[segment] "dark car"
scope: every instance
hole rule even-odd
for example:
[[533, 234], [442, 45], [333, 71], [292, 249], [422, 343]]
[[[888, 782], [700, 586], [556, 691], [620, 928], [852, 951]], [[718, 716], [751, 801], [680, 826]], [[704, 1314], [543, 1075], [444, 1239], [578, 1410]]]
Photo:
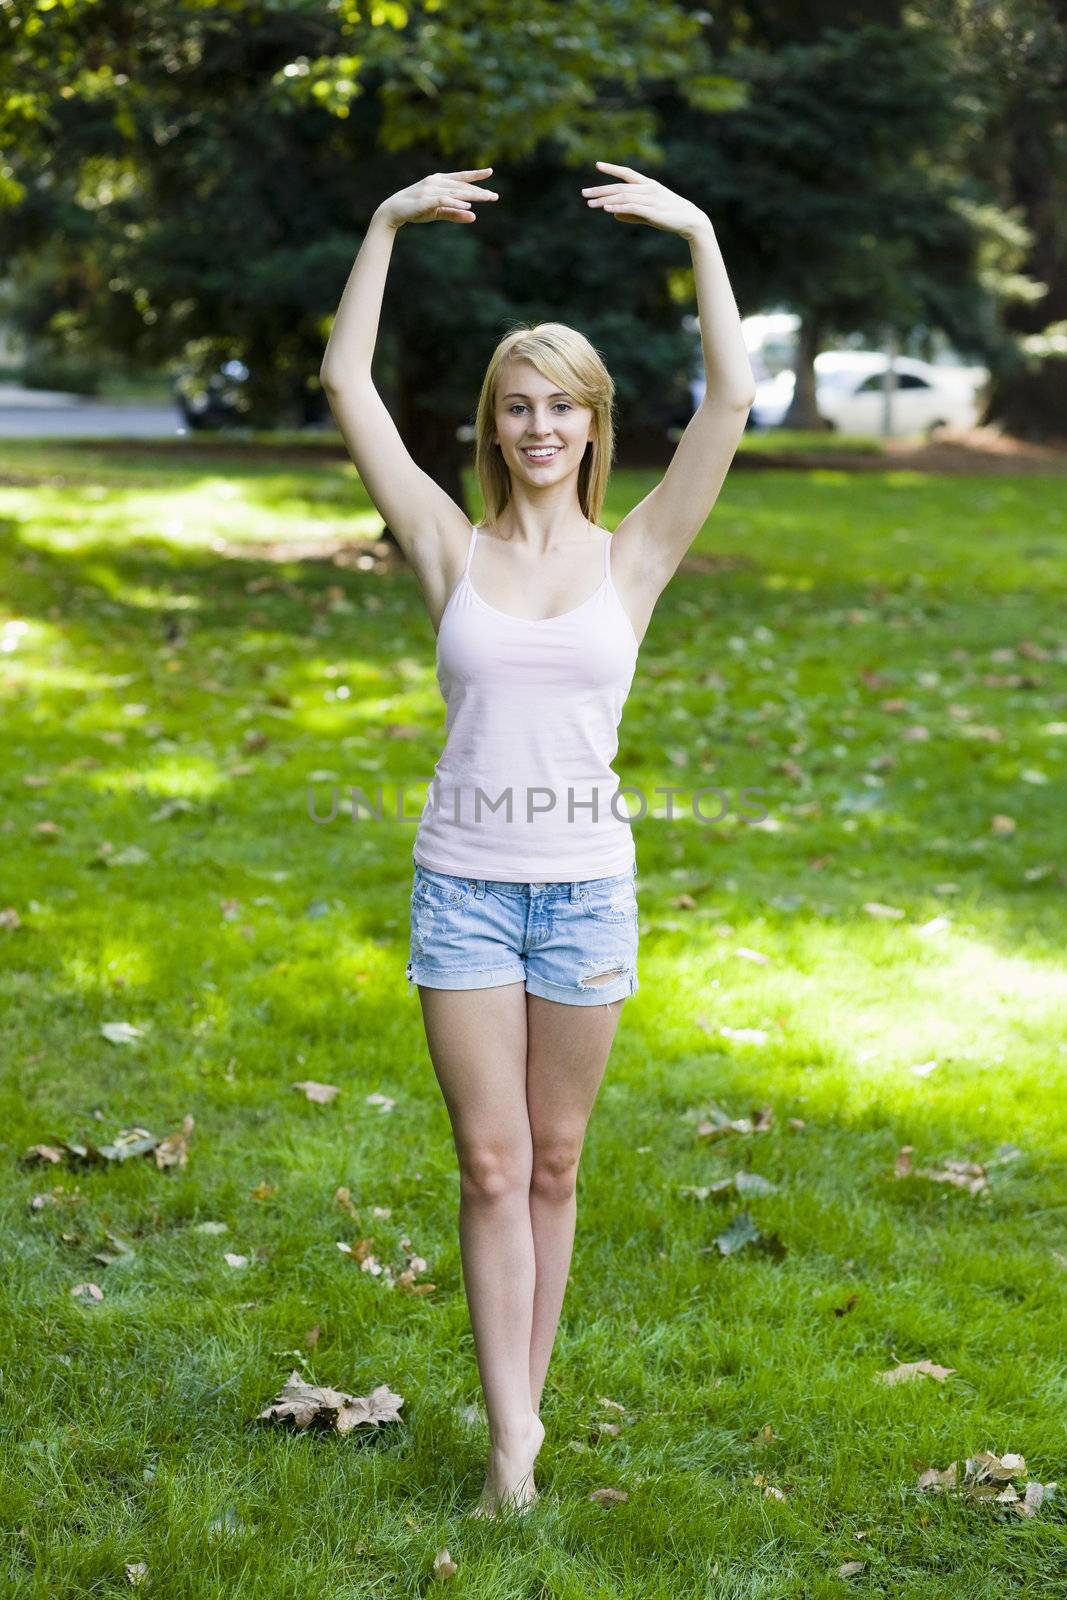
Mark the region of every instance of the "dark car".
[[248, 400], [244, 394], [250, 375], [249, 367], [236, 357], [224, 362], [205, 379], [190, 372], [180, 374], [175, 380], [173, 388], [175, 401], [187, 427], [191, 429], [206, 430], [230, 427], [279, 427], [296, 429], [321, 426], [329, 422], [330, 416], [327, 399], [321, 388], [308, 388], [275, 418], [258, 422], [250, 418]]

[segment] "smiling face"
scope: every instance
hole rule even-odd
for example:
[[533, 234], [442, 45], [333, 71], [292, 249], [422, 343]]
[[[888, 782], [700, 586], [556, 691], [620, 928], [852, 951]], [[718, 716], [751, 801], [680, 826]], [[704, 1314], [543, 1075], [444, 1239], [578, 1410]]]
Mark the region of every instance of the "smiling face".
[[509, 359], [500, 370], [494, 414], [495, 434], [504, 460], [513, 475], [532, 485], [543, 485], [577, 473], [592, 433], [593, 410], [582, 405], [529, 362]]

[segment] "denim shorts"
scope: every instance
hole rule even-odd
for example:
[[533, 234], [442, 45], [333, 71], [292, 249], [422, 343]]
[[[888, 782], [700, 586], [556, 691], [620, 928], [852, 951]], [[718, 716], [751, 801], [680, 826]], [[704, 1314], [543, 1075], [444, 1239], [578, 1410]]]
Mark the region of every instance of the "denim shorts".
[[[520, 882], [466, 878], [428, 869], [416, 862], [410, 902], [410, 958], [405, 969], [409, 984], [446, 989], [479, 989], [523, 981], [527, 993], [573, 1005], [606, 1004], [637, 992], [638, 913], [635, 866], [619, 875], [567, 882]], [[588, 981], [592, 976], [617, 971], [618, 976], [598, 984]]]

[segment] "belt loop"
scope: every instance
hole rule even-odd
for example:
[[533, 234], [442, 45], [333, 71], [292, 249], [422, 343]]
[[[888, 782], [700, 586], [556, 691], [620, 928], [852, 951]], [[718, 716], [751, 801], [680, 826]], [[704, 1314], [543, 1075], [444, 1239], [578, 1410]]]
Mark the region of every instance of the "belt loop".
[[473, 879], [476, 898], [484, 898], [486, 890], [486, 884], [487, 880], [483, 879]]
[[580, 900], [581, 896], [581, 880], [573, 880], [570, 885], [570, 900], [573, 902]]

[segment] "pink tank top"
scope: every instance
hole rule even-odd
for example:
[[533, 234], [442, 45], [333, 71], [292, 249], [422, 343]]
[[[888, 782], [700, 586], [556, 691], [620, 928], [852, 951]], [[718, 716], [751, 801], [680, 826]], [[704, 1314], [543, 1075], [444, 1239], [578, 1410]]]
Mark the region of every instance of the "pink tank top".
[[604, 577], [598, 589], [580, 605], [552, 619], [526, 619], [501, 612], [484, 601], [471, 586], [470, 569], [480, 530], [474, 527], [463, 573], [444, 610], [437, 638], [437, 678], [446, 706], [446, 744], [435, 768], [416, 833], [412, 857], [422, 866], [455, 875], [510, 881], [553, 882], [608, 876], [632, 870], [636, 857], [629, 815], [611, 762], [617, 753], [619, 724], [640, 651], [635, 632], [610, 575], [611, 536], [604, 533]]

